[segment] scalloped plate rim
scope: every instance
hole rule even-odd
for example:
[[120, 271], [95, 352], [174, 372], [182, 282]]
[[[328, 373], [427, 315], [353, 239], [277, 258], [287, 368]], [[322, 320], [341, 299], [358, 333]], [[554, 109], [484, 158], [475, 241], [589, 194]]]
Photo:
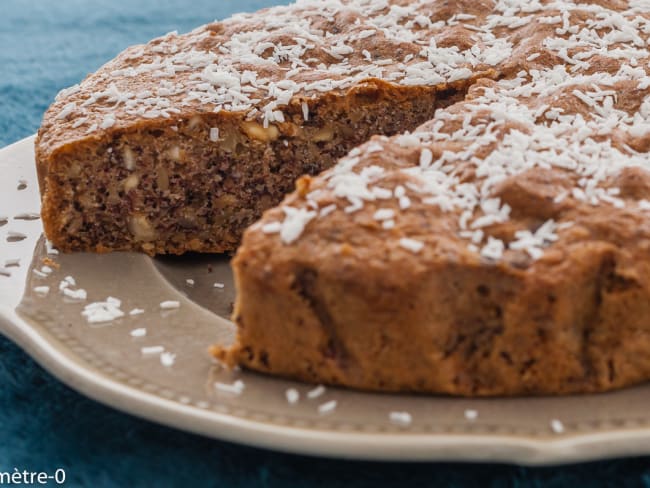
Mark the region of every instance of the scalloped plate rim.
[[296, 454], [384, 461], [459, 461], [510, 462], [535, 466], [558, 464], [650, 453], [650, 429], [622, 430], [576, 435], [555, 440], [526, 440], [522, 438], [492, 435], [461, 434], [457, 435], [408, 433], [398, 434], [333, 432], [276, 425], [253, 421], [177, 403], [117, 382], [85, 366], [54, 339], [46, 337], [12, 310], [2, 305], [0, 309], [0, 331], [20, 346], [40, 365], [69, 387], [95, 400], [132, 415], [197, 434], [237, 443]]
[[[0, 331], [17, 344], [41, 366], [65, 384], [86, 396], [124, 412], [162, 424], [213, 438], [296, 454], [365, 460], [400, 461], [460, 461], [503, 462], [537, 466], [589, 461], [615, 457], [650, 454], [650, 428], [614, 429], [603, 432], [581, 433], [554, 439], [547, 439], [489, 434], [383, 433], [338, 432], [319, 429], [305, 429], [255, 421], [179, 403], [119, 382], [95, 370], [54, 338], [4, 304], [0, 304]], [[0, 157], [25, 145], [33, 143], [33, 135], [0, 149]]]

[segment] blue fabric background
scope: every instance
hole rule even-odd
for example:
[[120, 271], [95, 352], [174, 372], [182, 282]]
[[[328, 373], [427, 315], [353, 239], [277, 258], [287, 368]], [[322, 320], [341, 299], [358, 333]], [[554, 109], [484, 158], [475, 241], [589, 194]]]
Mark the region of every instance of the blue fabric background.
[[[193, 486], [235, 487], [280, 486], [286, 487], [481, 486], [650, 486], [650, 458], [639, 458], [569, 466], [532, 469], [506, 465], [374, 463], [308, 458], [243, 447], [184, 433], [125, 415], [80, 396], [53, 378], [8, 340], [0, 337], [0, 471], [20, 469], [53, 471], [60, 466], [67, 470], [67, 486]], [[172, 30], [186, 31], [200, 24], [243, 10], [249, 11], [280, 2], [272, 0], [57, 0], [1, 0], [0, 5], [0, 147], [29, 135], [37, 129], [42, 113], [59, 89], [75, 83], [130, 44], [141, 43]]]

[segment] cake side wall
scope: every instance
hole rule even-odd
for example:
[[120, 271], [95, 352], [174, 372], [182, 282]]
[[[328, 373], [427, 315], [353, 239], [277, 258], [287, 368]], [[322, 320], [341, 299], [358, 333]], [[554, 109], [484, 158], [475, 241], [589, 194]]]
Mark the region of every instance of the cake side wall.
[[[217, 357], [229, 364], [239, 364], [250, 369], [307, 381], [377, 391], [402, 391], [477, 396], [578, 393], [603, 391], [639, 383], [650, 377], [650, 356], [647, 352], [650, 341], [650, 265], [647, 242], [640, 238], [621, 246], [616, 235], [604, 235], [585, 223], [548, 255], [524, 270], [510, 264], [479, 260], [441, 237], [435, 250], [416, 255], [390, 246], [370, 230], [360, 230], [369, 240], [359, 248], [333, 239], [335, 225], [310, 228], [297, 244], [285, 247], [277, 238], [268, 238], [257, 226], [248, 231], [233, 263], [238, 293], [233, 319], [238, 326], [238, 340], [233, 348], [214, 348]], [[275, 209], [264, 216], [265, 223], [277, 217]]]

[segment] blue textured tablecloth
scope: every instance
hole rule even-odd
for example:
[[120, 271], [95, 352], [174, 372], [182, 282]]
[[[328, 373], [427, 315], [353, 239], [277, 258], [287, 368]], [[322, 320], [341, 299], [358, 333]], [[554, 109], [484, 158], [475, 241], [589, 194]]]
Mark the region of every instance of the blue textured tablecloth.
[[[357, 486], [361, 487], [406, 486], [650, 486], [650, 458], [638, 458], [577, 465], [534, 469], [503, 465], [447, 464], [399, 464], [328, 460], [288, 455], [238, 446], [176, 431], [120, 413], [81, 396], [54, 379], [8, 340], [0, 337], [0, 472], [20, 469], [53, 471], [60, 466], [67, 471], [67, 486], [185, 486], [245, 487], [262, 486], [313, 487]], [[0, 0], [0, 147], [29, 135], [37, 129], [43, 112], [59, 89], [71, 85], [131, 44], [143, 42], [172, 30], [186, 31], [200, 24], [243, 10], [249, 11], [280, 2], [271, 0], [56, 0]]]

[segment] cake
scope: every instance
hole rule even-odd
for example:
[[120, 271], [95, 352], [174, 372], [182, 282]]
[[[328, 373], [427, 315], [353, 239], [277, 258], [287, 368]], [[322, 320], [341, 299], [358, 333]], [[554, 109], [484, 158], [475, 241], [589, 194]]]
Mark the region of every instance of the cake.
[[62, 93], [47, 113], [36, 144], [45, 229], [49, 238], [62, 250], [141, 250], [149, 254], [234, 251], [247, 227], [232, 264], [238, 292], [233, 318], [238, 330], [235, 344], [213, 346], [213, 355], [225, 364], [306, 381], [361, 389], [475, 396], [599, 392], [650, 379], [650, 158], [649, 8], [642, 0], [627, 2], [309, 0], [211, 24], [181, 36], [173, 34], [126, 51], [79, 85]]

